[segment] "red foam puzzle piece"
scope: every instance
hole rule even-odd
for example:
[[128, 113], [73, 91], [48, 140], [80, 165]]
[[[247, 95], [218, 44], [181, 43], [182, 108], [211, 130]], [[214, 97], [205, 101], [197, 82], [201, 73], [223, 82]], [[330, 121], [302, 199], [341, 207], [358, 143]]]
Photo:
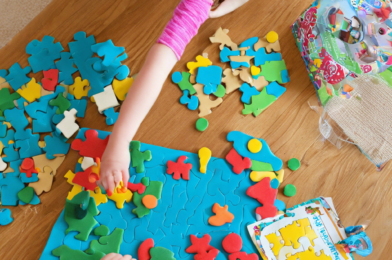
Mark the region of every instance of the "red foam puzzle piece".
[[73, 149], [77, 151], [78, 151], [81, 156], [96, 158], [96, 157], [101, 158], [104, 152], [108, 142], [109, 138], [109, 135], [108, 137], [104, 139], [100, 139], [98, 136], [98, 132], [92, 129], [85, 131], [85, 135], [86, 139], [87, 140], [83, 141], [80, 139], [76, 139], [72, 142], [71, 147]]
[[250, 187], [248, 189], [246, 193], [249, 196], [257, 200], [257, 201], [263, 205], [263, 206], [259, 207], [256, 209], [256, 213], [263, 219], [276, 216], [276, 215], [278, 211], [276, 207], [274, 205], [276, 198], [278, 190], [277, 189], [273, 189], [270, 184], [270, 179], [271, 178], [267, 177], [261, 180], [261, 181]]
[[231, 233], [224, 238], [222, 242], [222, 246], [225, 251], [230, 254], [233, 253], [239, 252], [242, 248], [243, 244], [242, 238], [237, 234], [235, 233]]
[[233, 147], [227, 155], [226, 154], [226, 159], [233, 167], [233, 172], [237, 174], [241, 174], [245, 169], [249, 169], [251, 167], [252, 163], [250, 159], [246, 157], [242, 158], [242, 156], [238, 154], [238, 153]]
[[185, 180], [189, 180], [189, 172], [192, 168], [192, 164], [189, 163], [185, 164], [184, 161], [188, 158], [185, 156], [180, 156], [177, 161], [177, 163], [174, 162], [169, 160], [167, 163], [167, 173], [171, 175], [172, 173], [175, 180], [179, 180], [181, 178]]
[[22, 172], [26, 173], [27, 178], [31, 178], [32, 177], [32, 173], [38, 173], [38, 172], [35, 168], [34, 160], [30, 158], [25, 158], [22, 163], [20, 167], [20, 172]]
[[188, 247], [185, 251], [188, 253], [192, 254], [196, 254], [194, 257], [195, 260], [214, 260], [219, 253], [219, 250], [209, 245], [211, 238], [209, 234], [205, 234], [202, 238], [198, 238], [194, 235], [190, 235], [190, 238], [192, 245]]
[[143, 194], [145, 192], [146, 188], [146, 186], [141, 183], [133, 184], [135, 183], [128, 182], [127, 187], [130, 190], [134, 193], [134, 192], [138, 192], [138, 194]]
[[96, 174], [92, 172], [92, 170], [93, 166], [92, 166], [88, 168], [83, 172], [80, 172], [76, 173], [74, 178], [72, 182], [81, 186], [88, 190], [94, 191], [95, 189], [98, 185], [96, 184], [96, 180], [99, 180], [99, 176]]
[[259, 258], [257, 254], [253, 253], [248, 255], [246, 252], [237, 252], [230, 255], [229, 256], [229, 260], [258, 260]]
[[51, 91], [55, 91], [55, 89], [58, 83], [59, 74], [59, 70], [57, 69], [51, 69], [47, 71], [43, 71], [44, 77], [41, 81], [42, 83], [42, 87], [46, 90]]
[[141, 260], [151, 260], [150, 249], [154, 247], [154, 242], [152, 238], [148, 238], [150, 239], [147, 239], [142, 243], [138, 249], [138, 259]]

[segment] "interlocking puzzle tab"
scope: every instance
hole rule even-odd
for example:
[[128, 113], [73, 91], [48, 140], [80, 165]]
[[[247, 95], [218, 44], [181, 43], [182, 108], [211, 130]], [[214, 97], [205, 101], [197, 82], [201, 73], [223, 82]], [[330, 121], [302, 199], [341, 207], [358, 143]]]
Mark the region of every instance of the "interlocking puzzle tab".
[[185, 180], [189, 180], [189, 172], [192, 168], [193, 167], [191, 163], [185, 163], [185, 160], [187, 160], [187, 157], [185, 156], [180, 156], [177, 161], [178, 162], [174, 162], [169, 160], [167, 163], [167, 173], [171, 175], [172, 173], [173, 175], [173, 179], [178, 180], [181, 178]]
[[85, 133], [86, 140], [84, 142], [80, 139], [76, 139], [72, 142], [71, 147], [73, 149], [77, 151], [79, 151], [80, 156], [85, 156], [93, 158], [101, 158], [108, 142], [109, 138], [101, 139], [98, 136], [98, 132], [94, 130], [90, 129], [92, 130], [87, 130]]
[[146, 150], [148, 151], [142, 152], [140, 151], [141, 143], [138, 141], [132, 141], [130, 145], [132, 167], [135, 167], [137, 173], [142, 173], [145, 171], [144, 162], [147, 161], [151, 161], [152, 158], [151, 151]]

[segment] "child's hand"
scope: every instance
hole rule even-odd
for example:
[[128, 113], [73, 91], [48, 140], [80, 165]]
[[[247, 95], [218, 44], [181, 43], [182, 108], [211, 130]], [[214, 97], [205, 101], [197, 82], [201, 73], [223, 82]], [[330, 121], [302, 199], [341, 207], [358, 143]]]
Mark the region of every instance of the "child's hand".
[[129, 178], [129, 173], [130, 157], [129, 144], [126, 142], [111, 142], [110, 139], [108, 145], [102, 157], [101, 163], [99, 184], [103, 186], [109, 196], [113, 193], [114, 189], [119, 186], [120, 182], [123, 181], [123, 184], [126, 188]]
[[111, 253], [107, 255], [102, 258], [101, 260], [137, 260], [131, 257], [133, 256], [127, 255], [123, 256], [119, 254], [113, 253]]
[[217, 9], [210, 12], [209, 17], [211, 18], [215, 18], [223, 16], [231, 12], [232, 12], [243, 5], [244, 4], [250, 0], [226, 0], [222, 2]]

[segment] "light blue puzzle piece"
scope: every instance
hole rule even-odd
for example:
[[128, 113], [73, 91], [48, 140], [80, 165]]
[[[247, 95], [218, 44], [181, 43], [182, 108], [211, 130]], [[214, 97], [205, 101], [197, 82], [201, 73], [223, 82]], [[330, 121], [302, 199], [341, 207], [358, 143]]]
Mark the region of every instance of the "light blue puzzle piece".
[[255, 66], [265, 65], [266, 62], [274, 61], [278, 61], [282, 60], [282, 57], [280, 53], [269, 53], [271, 54], [266, 53], [266, 52], [265, 48], [259, 48], [257, 52], [256, 51], [254, 56], [255, 56], [254, 60]]
[[26, 76], [26, 75], [31, 72], [31, 67], [28, 66], [22, 69], [19, 63], [14, 63], [9, 70], [9, 74], [5, 77], [6, 81], [10, 84], [14, 91], [17, 91], [21, 86], [26, 84], [27, 83], [32, 79]]
[[6, 69], [2, 69], [1, 71], [0, 69], [0, 77], [4, 78], [5, 80], [5, 78], [8, 74], [8, 71]]
[[111, 125], [112, 125], [117, 121], [119, 114], [119, 112], [115, 112], [114, 108], [110, 108], [108, 109], [103, 111], [103, 112], [106, 117], [106, 124], [110, 126]]
[[66, 143], [52, 132], [52, 136], [48, 135], [44, 137], [44, 138], [46, 145], [43, 149], [46, 153], [47, 160], [48, 159], [53, 159], [55, 158], [54, 154], [67, 154], [69, 150], [70, 146], [70, 144]]
[[228, 62], [230, 61], [229, 56], [240, 56], [240, 52], [239, 50], [235, 51], [233, 51], [226, 47], [225, 47], [221, 50], [220, 54], [220, 58], [221, 62]]
[[6, 136], [7, 132], [7, 125], [2, 123], [1, 121], [0, 123], [0, 138], [4, 138]]
[[279, 98], [286, 90], [286, 88], [281, 86], [276, 82], [273, 82], [266, 86], [266, 90], [267, 94], [275, 96], [277, 98]]
[[285, 203], [283, 201], [276, 199], [274, 205], [276, 208], [277, 206], [278, 211], [284, 211], [286, 208]]
[[288, 74], [288, 71], [286, 70], [282, 70], [281, 73], [282, 80], [282, 84], [284, 84], [290, 82], [290, 78]]
[[40, 202], [40, 200], [38, 196], [34, 193], [33, 199], [27, 204], [21, 201], [19, 201], [19, 205], [38, 205]]
[[117, 57], [123, 53], [124, 53], [125, 49], [124, 47], [118, 47], [113, 44], [112, 40], [109, 39], [108, 41], [102, 43], [98, 43], [94, 45], [91, 46], [91, 50], [96, 53], [101, 57], [105, 57], [102, 63], [102, 65], [107, 66], [109, 66]]
[[[37, 111], [33, 120], [33, 132], [36, 133], [46, 133], [53, 132], [55, 127], [54, 126], [52, 122], [52, 118], [58, 114], [56, 114], [57, 108], [58, 107], [51, 107], [49, 108], [48, 108], [46, 114], [45, 112]], [[61, 114], [59, 114], [63, 116], [65, 115]]]
[[252, 96], [259, 95], [260, 93], [255, 87], [251, 87], [249, 84], [245, 83], [243, 83], [239, 90], [242, 92], [243, 92], [241, 99], [242, 102], [246, 104], [250, 104], [251, 98]]
[[232, 131], [227, 135], [227, 139], [229, 142], [233, 142], [234, 149], [243, 157], [247, 157], [253, 160], [271, 164], [273, 171], [278, 171], [282, 168], [283, 164], [282, 160], [275, 156], [271, 151], [267, 143], [261, 138], [257, 138], [262, 144], [262, 150], [257, 153], [252, 153], [247, 149], [247, 145], [250, 140], [255, 138], [238, 131]]
[[1, 210], [0, 208], [0, 226], [5, 226], [13, 222], [13, 218], [11, 217], [11, 213], [10, 209], [6, 208], [2, 208]]
[[251, 65], [247, 62], [238, 62], [232, 61], [230, 62], [232, 69], [236, 69], [242, 66], [245, 67], [249, 68], [250, 66]]
[[3, 151], [6, 156], [7, 157], [3, 157], [3, 161], [6, 162], [10, 162], [15, 161], [20, 159], [18, 151], [15, 150], [15, 143], [11, 144], [9, 144], [8, 147], [4, 148]]
[[11, 175], [15, 177], [19, 177], [20, 175], [20, 167], [23, 161], [24, 160], [17, 160], [15, 161], [11, 161], [9, 165], [9, 168], [13, 169], [13, 172], [8, 172], [7, 175]]
[[26, 173], [21, 173], [19, 176], [19, 177], [23, 183], [30, 183], [37, 182], [39, 180], [37, 174], [33, 173], [31, 177], [29, 179], [26, 175]]
[[94, 70], [95, 70], [102, 73], [103, 78], [112, 81], [115, 76], [118, 80], [123, 80], [129, 76], [129, 69], [126, 65], [122, 65], [121, 62], [127, 58], [127, 54], [125, 52], [124, 54], [115, 59], [111, 64], [107, 66], [103, 65], [102, 60], [96, 61], [93, 65]]
[[257, 37], [252, 37], [243, 42], [239, 45], [239, 48], [243, 48], [248, 47], [248, 49], [246, 51], [246, 56], [255, 56], [254, 44], [256, 44], [258, 42], [259, 38]]
[[25, 186], [21, 180], [17, 177], [10, 175], [7, 174], [4, 178], [0, 180], [0, 186], [1, 194], [0, 192], [2, 206], [16, 206], [18, 203], [19, 199], [17, 195], [18, 192], [22, 190]]
[[75, 100], [70, 100], [71, 105], [69, 109], [67, 110], [72, 110], [70, 109], [75, 108], [77, 111], [76, 117], [84, 118], [86, 109], [87, 107], [87, 100], [84, 98], [83, 98], [79, 100], [73, 99]]
[[197, 96], [191, 95], [189, 98], [189, 92], [188, 90], [184, 90], [183, 95], [180, 99], [180, 103], [184, 105], [187, 104], [188, 109], [193, 111], [197, 109], [199, 105], [199, 100]]
[[59, 71], [59, 82], [65, 82], [63, 83], [67, 85], [71, 85], [75, 82], [72, 76], [74, 73], [78, 71], [78, 69], [74, 67], [74, 61], [71, 57], [71, 53], [67, 52], [61, 52], [60, 55], [61, 55], [61, 59], [55, 63], [56, 67]]
[[[60, 123], [65, 117], [64, 114], [57, 114], [53, 115], [52, 119], [52, 123], [56, 125]], [[57, 110], [57, 108], [54, 109]]]
[[11, 123], [12, 126], [15, 130], [15, 140], [23, 139], [27, 137], [28, 138], [29, 137], [28, 133], [25, 133], [25, 129], [28, 125], [29, 123], [24, 113], [25, 109], [19, 109], [15, 107], [15, 108], [11, 109], [8, 109], [4, 111], [4, 115], [7, 121], [7, 122]]
[[5, 137], [1, 138], [0, 137], [0, 142], [2, 143], [5, 148], [7, 148], [9, 145], [9, 141], [15, 141], [14, 134], [15, 136], [15, 131], [13, 129], [9, 129], [11, 130], [8, 130]]
[[[44, 153], [43, 152], [41, 148], [40, 148], [38, 144], [40, 137], [37, 133], [36, 135], [32, 135], [29, 139], [16, 141], [15, 146], [17, 148], [19, 148], [19, 154], [21, 159], [33, 157]], [[31, 128], [27, 130], [31, 133]]]
[[204, 85], [204, 93], [207, 95], [211, 94], [217, 91], [217, 86], [221, 83], [222, 77], [222, 72], [223, 72], [221, 67], [213, 65], [206, 67], [201, 67], [198, 69], [198, 73], [196, 77], [196, 82]]

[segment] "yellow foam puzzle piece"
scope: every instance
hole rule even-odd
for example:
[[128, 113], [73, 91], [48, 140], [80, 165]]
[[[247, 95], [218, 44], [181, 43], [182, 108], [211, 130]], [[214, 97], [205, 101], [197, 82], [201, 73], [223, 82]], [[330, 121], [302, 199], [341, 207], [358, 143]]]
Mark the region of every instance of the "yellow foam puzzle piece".
[[279, 38], [278, 34], [274, 31], [270, 31], [266, 36], [266, 40], [270, 43], [275, 43]]
[[25, 99], [29, 102], [31, 103], [40, 98], [41, 96], [41, 85], [37, 83], [35, 78], [32, 78], [27, 84], [22, 86], [21, 88], [17, 90], [18, 95], [19, 94]]
[[98, 187], [96, 187], [94, 191], [89, 191], [90, 195], [90, 197], [94, 197], [96, 205], [98, 206], [103, 203], [107, 203], [108, 199], [106, 195], [107, 194], [102, 194], [102, 192], [100, 188]]
[[76, 77], [73, 85], [70, 85], [68, 89], [69, 93], [75, 96], [75, 99], [79, 99], [78, 100], [88, 95], [88, 91], [90, 90], [89, 81], [86, 79], [82, 80], [81, 77]]
[[262, 148], [262, 144], [258, 139], [254, 138], [255, 139], [251, 139], [248, 143], [248, 148], [251, 153], [258, 153]]
[[305, 231], [304, 227], [298, 226], [296, 222], [292, 222], [294, 223], [290, 224], [283, 228], [279, 230], [280, 233], [284, 241], [284, 245], [286, 246], [290, 246], [292, 245], [294, 249], [298, 249], [301, 245], [298, 240], [300, 238], [304, 236], [305, 236]]
[[121, 81], [114, 79], [112, 85], [114, 92], [116, 96], [120, 101], [124, 101], [125, 99], [125, 97], [128, 92], [134, 81], [134, 79], [132, 76]]
[[83, 157], [81, 157], [78, 159], [78, 163], [81, 164], [82, 164], [83, 160]]
[[73, 183], [73, 180], [76, 174], [74, 173], [70, 170], [64, 175], [64, 178], [66, 178], [68, 183], [72, 185], [76, 185]]
[[285, 244], [280, 242], [283, 240], [282, 236], [278, 236], [274, 233], [272, 233], [270, 234], [265, 236], [269, 243], [273, 245], [271, 248], [275, 256], [278, 256], [280, 251], [284, 245]]
[[200, 172], [202, 173], [206, 173], [207, 169], [207, 166], [212, 154], [210, 149], [206, 147], [204, 147], [200, 149], [198, 153], [200, 160]]
[[[202, 54], [205, 56], [199, 55], [196, 58], [196, 62], [188, 62], [187, 64], [187, 68], [188, 68], [190, 73], [193, 74], [194, 74], [195, 70], [200, 67], [206, 67], [213, 64], [212, 63], [210, 59], [209, 60], [207, 55], [208, 54]], [[207, 57], [205, 57], [206, 55]]]
[[271, 180], [277, 178], [275, 172], [271, 171], [253, 171], [250, 173], [250, 177], [253, 182], [258, 182], [267, 177], [269, 177]]
[[128, 188], [125, 193], [118, 193], [117, 188], [116, 188], [111, 196], [108, 197], [109, 199], [116, 202], [116, 206], [118, 209], [122, 209], [124, 205], [125, 202], [129, 203], [131, 200], [133, 196], [133, 194]]
[[260, 67], [252, 66], [251, 69], [251, 73], [253, 76], [257, 75], [261, 72], [261, 68]]
[[284, 170], [283, 168], [280, 170], [275, 172], [275, 174], [278, 176], [276, 177], [280, 183], [282, 183], [284, 178]]
[[83, 187], [79, 185], [75, 184], [74, 185], [71, 190], [68, 194], [67, 198], [68, 200], [72, 200], [74, 196], [78, 194], [82, 191], [83, 191]]

